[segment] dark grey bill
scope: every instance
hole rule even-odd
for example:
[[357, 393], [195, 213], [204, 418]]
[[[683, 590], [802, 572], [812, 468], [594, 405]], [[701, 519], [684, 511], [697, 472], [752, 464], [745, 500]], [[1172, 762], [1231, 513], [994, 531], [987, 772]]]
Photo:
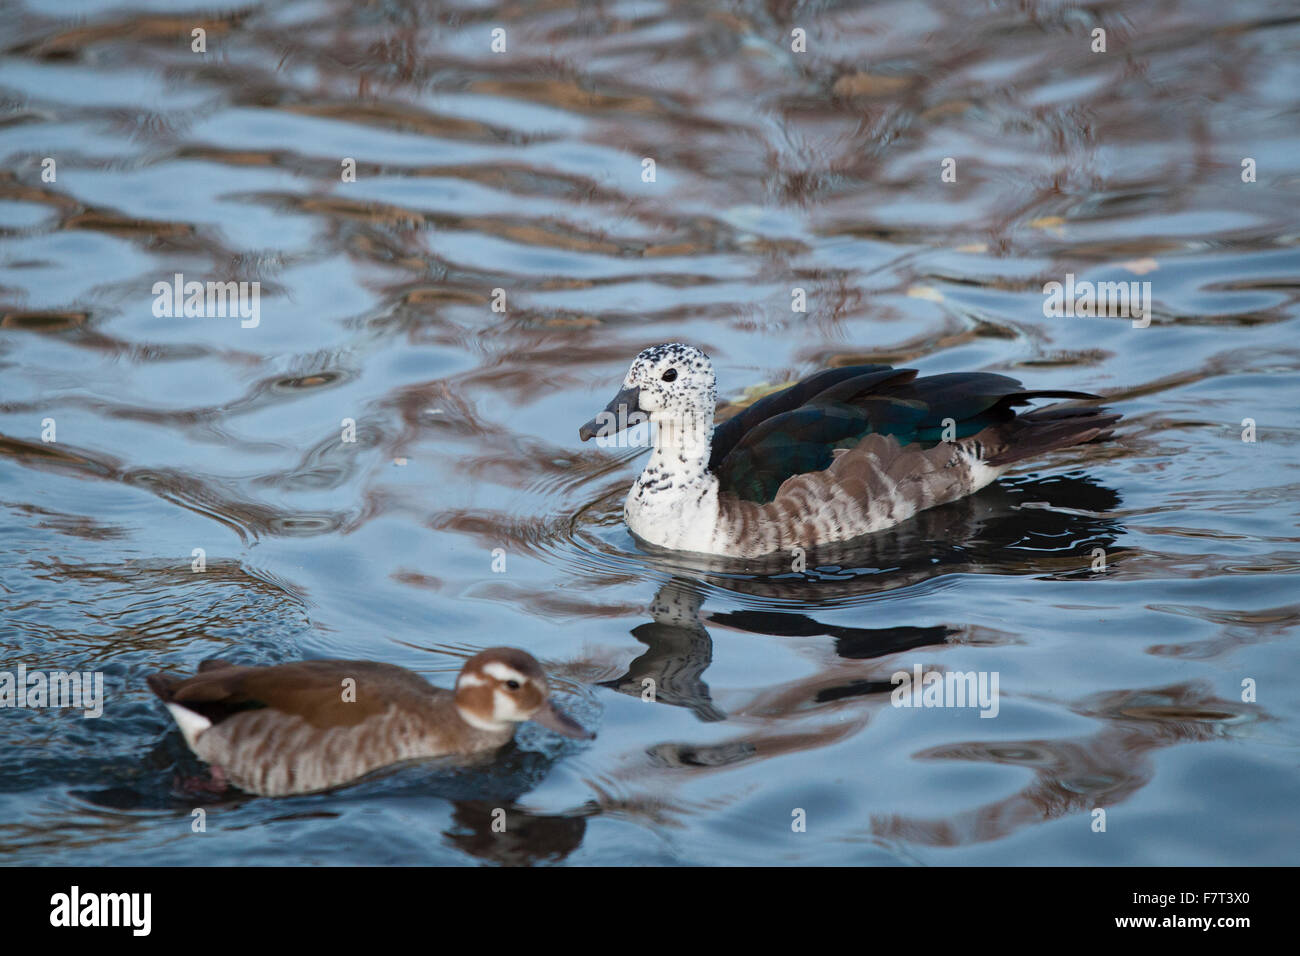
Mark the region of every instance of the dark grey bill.
[[599, 435], [613, 435], [646, 419], [639, 407], [639, 389], [635, 387], [622, 388], [601, 413], [580, 428], [580, 439], [584, 442]]
[[595, 734], [589, 731], [547, 701], [543, 706], [531, 719], [542, 726], [555, 732], [568, 737], [585, 740], [595, 739]]

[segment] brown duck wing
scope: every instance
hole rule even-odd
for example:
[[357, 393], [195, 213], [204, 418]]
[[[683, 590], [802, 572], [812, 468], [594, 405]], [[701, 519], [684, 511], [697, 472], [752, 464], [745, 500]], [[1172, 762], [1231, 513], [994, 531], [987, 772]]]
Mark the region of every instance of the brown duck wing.
[[[199, 713], [216, 723], [237, 712], [262, 707], [298, 717], [319, 728], [352, 726], [386, 712], [392, 704], [400, 708], [424, 708], [441, 692], [418, 675], [394, 665], [366, 661], [316, 660], [265, 667], [238, 666], [221, 661], [205, 661], [197, 675], [181, 680], [162, 675], [150, 675], [149, 684], [163, 700], [173, 701]], [[345, 693], [351, 687], [343, 682], [349, 679], [355, 682], [355, 694]]]

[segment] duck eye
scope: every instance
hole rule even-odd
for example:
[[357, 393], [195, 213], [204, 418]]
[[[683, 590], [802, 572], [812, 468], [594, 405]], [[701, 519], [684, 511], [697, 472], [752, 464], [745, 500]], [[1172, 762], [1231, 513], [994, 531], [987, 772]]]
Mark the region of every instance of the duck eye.
[[668, 368], [662, 375], [662, 380], [669, 382], [674, 381], [677, 377], [677, 370], [674, 368]]
[[518, 690], [521, 686], [519, 681], [512, 679], [506, 681], [506, 686], [511, 690]]

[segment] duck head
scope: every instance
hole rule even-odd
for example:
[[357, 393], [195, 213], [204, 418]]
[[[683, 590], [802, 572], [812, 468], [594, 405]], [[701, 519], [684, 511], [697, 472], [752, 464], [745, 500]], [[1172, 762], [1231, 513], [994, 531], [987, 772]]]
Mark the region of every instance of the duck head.
[[622, 388], [605, 409], [580, 429], [580, 437], [584, 442], [596, 436], [607, 437], [648, 419], [662, 429], [673, 426], [685, 433], [695, 432], [696, 423], [703, 422], [711, 428], [716, 406], [716, 386], [714, 370], [710, 358], [701, 349], [681, 343], [670, 343], [645, 349], [637, 355], [624, 379]]
[[499, 647], [485, 650], [465, 662], [455, 685], [455, 706], [461, 718], [471, 725], [482, 730], [499, 731], [513, 729], [515, 724], [530, 720], [567, 737], [589, 740], [596, 736], [552, 705], [547, 677], [537, 660], [525, 652], [515, 648]]

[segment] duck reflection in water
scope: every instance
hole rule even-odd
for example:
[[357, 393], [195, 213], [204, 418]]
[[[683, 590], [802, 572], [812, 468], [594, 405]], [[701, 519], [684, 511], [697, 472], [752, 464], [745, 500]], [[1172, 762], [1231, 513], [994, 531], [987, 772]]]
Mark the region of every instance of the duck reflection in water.
[[[409, 823], [429, 818], [429, 829], [419, 838], [435, 848], [444, 841], [475, 858], [506, 865], [527, 865], [560, 861], [582, 846], [590, 807], [559, 813], [542, 813], [525, 805], [525, 798], [547, 778], [561, 754], [525, 749], [512, 740], [489, 759], [467, 768], [438, 758], [381, 769], [352, 784], [329, 793], [280, 798], [266, 817], [266, 826], [288, 825], [307, 818], [345, 820], [358, 808], [393, 807]], [[144, 759], [153, 772], [143, 781], [99, 789], [70, 791], [78, 799], [105, 812], [104, 825], [117, 833], [139, 828], [147, 812], [172, 812], [189, 821], [196, 807], [226, 813], [247, 806], [253, 814], [268, 806], [268, 801], [234, 788], [218, 790], [203, 784], [205, 766], [172, 734], [166, 735]], [[436, 811], [442, 800], [450, 804], [451, 816], [440, 834], [436, 828], [444, 818]], [[165, 778], [173, 781], [170, 790], [162, 784]]]
[[[813, 615], [758, 607], [705, 615], [701, 608], [710, 589], [735, 592], [762, 605], [795, 601], [811, 609], [840, 606], [862, 596], [915, 585], [946, 574], [986, 572], [1067, 576], [1089, 575], [1095, 549], [1109, 550], [1115, 539], [1116, 522], [1101, 516], [1118, 505], [1116, 493], [1083, 477], [1065, 476], [1042, 479], [1014, 479], [995, 485], [981, 494], [924, 512], [898, 528], [855, 542], [821, 548], [797, 557], [804, 569], [795, 572], [791, 555], [744, 560], [650, 551], [654, 566], [672, 575], [649, 602], [652, 621], [638, 626], [631, 633], [648, 648], [628, 665], [626, 673], [601, 685], [629, 695], [691, 710], [702, 722], [718, 721], [728, 716], [712, 699], [703, 675], [712, 661], [712, 640], [707, 625], [779, 637], [831, 637], [837, 655], [844, 660], [867, 661], [923, 647], [991, 639], [979, 630], [945, 623], [874, 628], [820, 622]], [[895, 685], [888, 679], [853, 677], [816, 688], [811, 703], [891, 692]]]
[[[703, 771], [835, 745], [864, 729], [897, 689], [891, 675], [912, 663], [893, 655], [954, 644], [988, 644], [1015, 640], [1009, 635], [956, 622], [873, 628], [822, 622], [816, 608], [843, 608], [859, 597], [913, 586], [942, 575], [962, 573], [1033, 575], [1059, 580], [1091, 578], [1098, 548], [1111, 568], [1122, 565], [1126, 553], [1112, 549], [1120, 526], [1105, 514], [1119, 506], [1116, 493], [1080, 476], [1004, 481], [971, 498], [917, 516], [906, 525], [856, 544], [808, 554], [804, 572], [792, 572], [788, 554], [775, 563], [708, 558], [688, 569], [681, 554], [664, 555], [655, 564], [672, 575], [649, 603], [652, 619], [631, 632], [648, 648], [606, 686], [640, 698], [653, 685], [655, 703], [688, 708], [702, 721], [728, 720], [744, 730], [729, 739], [704, 743], [668, 741], [650, 747], [643, 759], [626, 767], [619, 776], [661, 789], [664, 771]], [[1033, 772], [1033, 781], [1010, 796], [947, 815], [876, 814], [859, 835], [864, 842], [948, 846], [999, 839], [1030, 824], [1118, 803], [1139, 791], [1154, 775], [1150, 752], [1176, 743], [1216, 739], [1258, 716], [1253, 708], [1214, 696], [1206, 685], [1189, 683], [1171, 686], [1118, 689], [1059, 704], [1100, 724], [1095, 734], [1050, 740], [975, 740], [930, 748], [912, 756], [920, 760], [958, 760], [1021, 766]], [[704, 677], [713, 655], [710, 627], [780, 637], [829, 637], [836, 659], [813, 675], [752, 691], [725, 710], [713, 700]], [[705, 597], [721, 590], [757, 606], [706, 615]], [[774, 608], [796, 599], [809, 613], [792, 613]], [[675, 804], [661, 793], [654, 802], [663, 814]], [[834, 718], [809, 726], [805, 720], [820, 713]]]

